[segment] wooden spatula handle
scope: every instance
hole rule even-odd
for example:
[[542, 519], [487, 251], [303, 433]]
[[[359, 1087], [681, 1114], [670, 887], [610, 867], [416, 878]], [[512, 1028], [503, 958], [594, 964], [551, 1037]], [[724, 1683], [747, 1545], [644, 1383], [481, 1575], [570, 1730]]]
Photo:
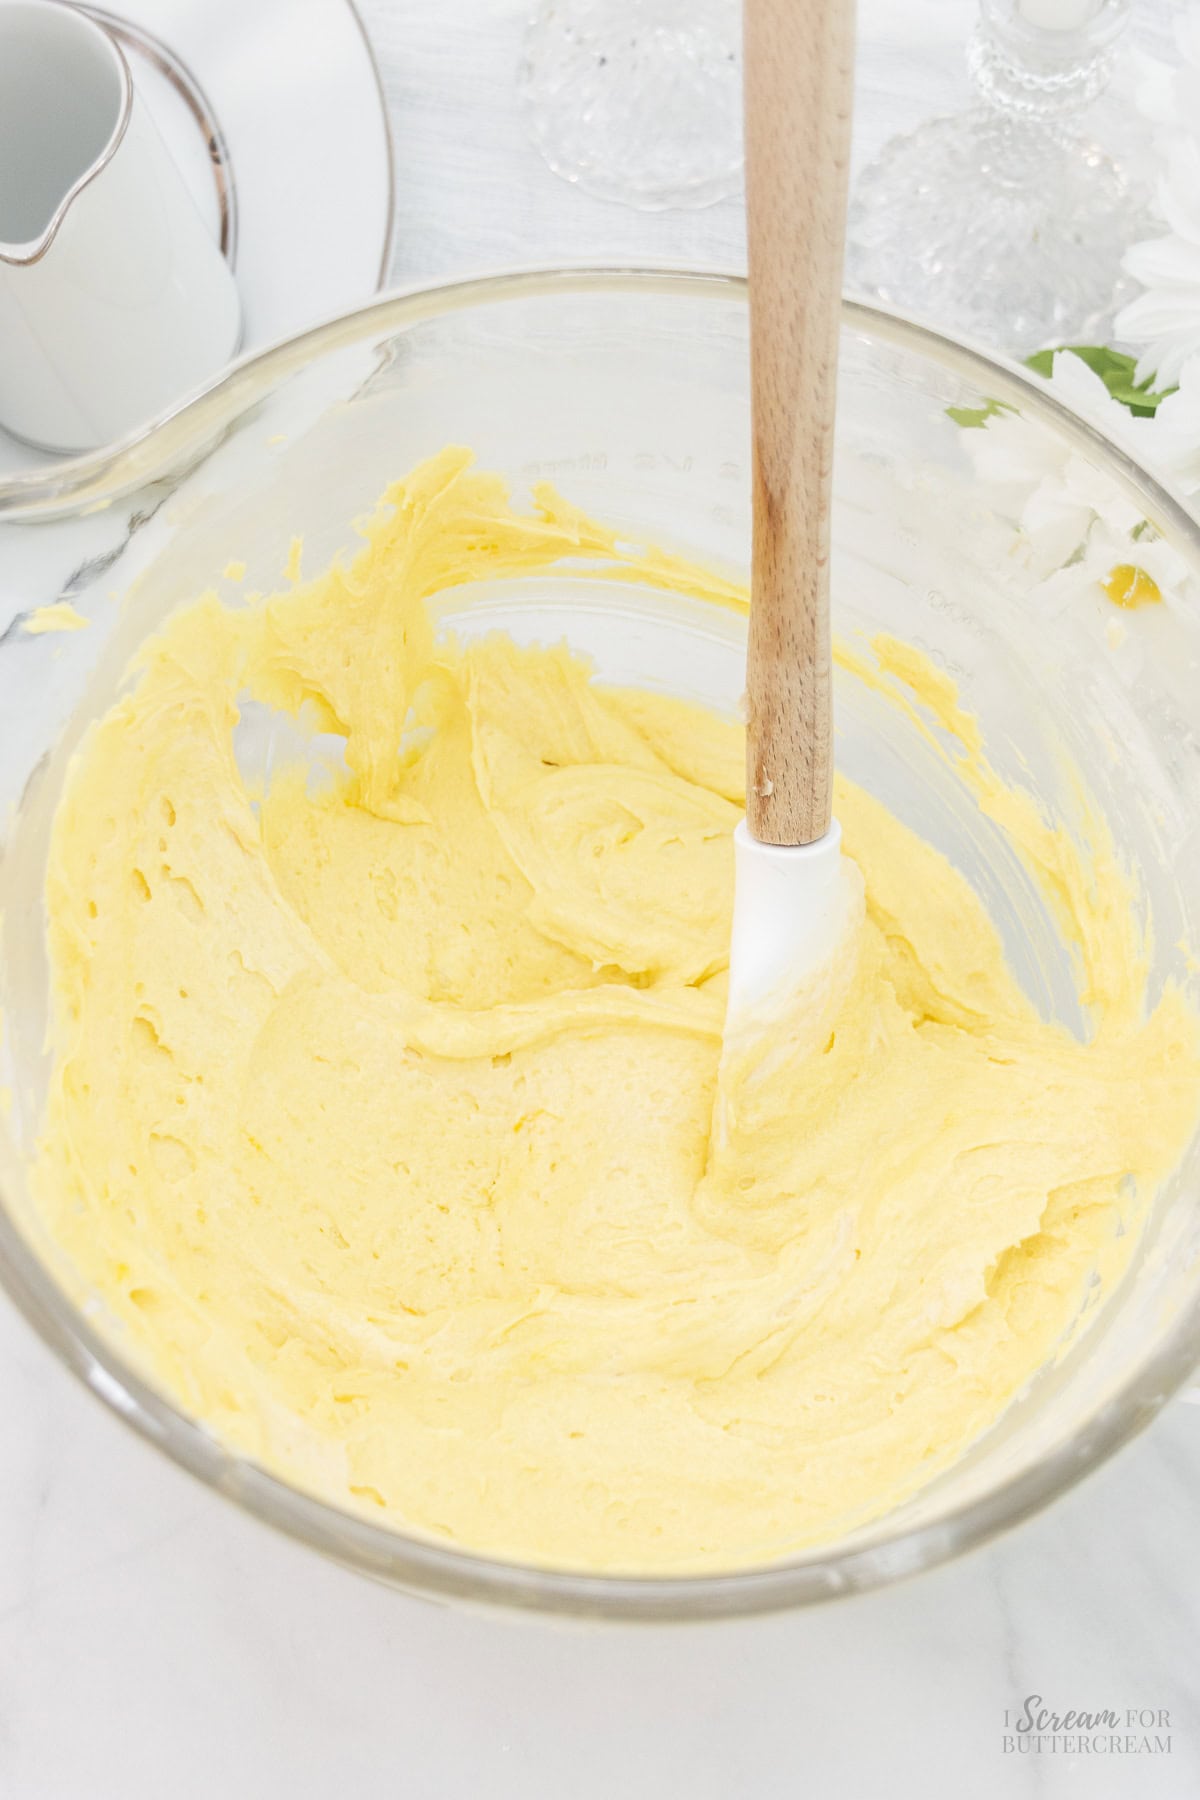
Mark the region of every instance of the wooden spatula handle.
[[830, 503], [838, 336], [853, 77], [854, 0], [743, 0], [747, 219], [751, 309], [754, 519], [748, 668], [747, 817], [751, 834], [769, 844], [806, 844], [823, 836], [830, 824], [833, 763], [829, 606]]

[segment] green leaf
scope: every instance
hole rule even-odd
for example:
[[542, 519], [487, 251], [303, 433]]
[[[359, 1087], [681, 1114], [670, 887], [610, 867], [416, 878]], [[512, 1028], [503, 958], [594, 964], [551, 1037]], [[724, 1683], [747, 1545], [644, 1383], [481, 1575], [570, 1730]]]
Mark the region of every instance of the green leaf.
[[1056, 351], [1052, 349], [1043, 349], [1025, 358], [1025, 365], [1038, 375], [1047, 378], [1052, 375], [1053, 367], [1053, 361]]
[[[1040, 350], [1025, 359], [1025, 366], [1046, 379], [1052, 377], [1055, 356], [1065, 351], [1077, 357], [1100, 377], [1112, 398], [1128, 408], [1135, 417], [1152, 417], [1161, 402], [1176, 391], [1175, 387], [1154, 392], [1148, 379], [1139, 385], [1136, 380], [1136, 358], [1103, 345], [1072, 345]], [[1016, 410], [1009, 405], [992, 398], [985, 398], [979, 407], [948, 407], [947, 414], [958, 425], [965, 428], [979, 428], [999, 412]]]
[[1002, 412], [1015, 410], [1008, 404], [987, 397], [981, 406], [976, 408], [964, 407], [946, 407], [947, 416], [955, 423], [964, 428], [980, 428], [985, 424], [986, 420]]
[[[1155, 392], [1148, 379], [1140, 384], [1136, 380], [1136, 358], [1103, 345], [1070, 345], [1062, 348], [1080, 359], [1100, 377], [1111, 396], [1138, 417], [1152, 417], [1160, 403], [1177, 390], [1173, 387]], [[1049, 378], [1053, 370], [1054, 358], [1061, 350], [1043, 349], [1026, 358], [1026, 366], [1041, 376]]]

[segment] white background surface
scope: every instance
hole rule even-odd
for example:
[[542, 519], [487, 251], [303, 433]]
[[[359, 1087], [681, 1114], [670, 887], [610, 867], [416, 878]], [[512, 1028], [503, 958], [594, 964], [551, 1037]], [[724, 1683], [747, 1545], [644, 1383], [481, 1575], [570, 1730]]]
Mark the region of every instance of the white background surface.
[[[0, 1800], [270, 1800], [605, 1797], [987, 1800], [998, 1797], [1179, 1800], [1199, 1794], [1200, 1409], [1177, 1401], [1134, 1446], [1053, 1509], [992, 1548], [889, 1592], [771, 1621], [664, 1630], [567, 1627], [440, 1608], [407, 1600], [325, 1564], [214, 1498], [126, 1432], [63, 1373], [6, 1304], [0, 1301]], [[521, 262], [663, 260], [727, 266], [741, 262], [741, 223], [734, 203], [704, 213], [639, 216], [579, 195], [542, 169], [512, 106], [524, 0], [361, 0], [388, 86], [397, 160], [397, 283]], [[856, 162], [898, 130], [956, 102], [971, 0], [862, 0], [863, 53]], [[1004, 1756], [1004, 1714], [1034, 1692], [1055, 1708], [1170, 1710], [1171, 1755], [1137, 1759]]]

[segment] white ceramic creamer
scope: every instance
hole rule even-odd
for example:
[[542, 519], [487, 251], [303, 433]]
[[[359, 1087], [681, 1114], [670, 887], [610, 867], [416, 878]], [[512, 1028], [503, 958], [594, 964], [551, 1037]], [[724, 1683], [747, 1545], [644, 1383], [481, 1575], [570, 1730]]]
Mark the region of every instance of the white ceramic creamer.
[[60, 0], [0, 0], [0, 426], [30, 443], [60, 452], [77, 452], [112, 442], [158, 414], [220, 368], [235, 351], [240, 337], [240, 305], [233, 275], [207, 228], [134, 84], [120, 46], [94, 19]]

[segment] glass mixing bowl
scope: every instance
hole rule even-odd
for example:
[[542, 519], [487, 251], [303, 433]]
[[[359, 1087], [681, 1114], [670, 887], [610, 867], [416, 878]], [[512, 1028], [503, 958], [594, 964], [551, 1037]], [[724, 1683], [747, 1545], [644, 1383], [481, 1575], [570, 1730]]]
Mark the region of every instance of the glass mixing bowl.
[[[206, 392], [115, 451], [0, 485], [0, 596], [11, 624], [0, 641], [0, 891], [4, 1081], [13, 1102], [0, 1127], [0, 1279], [33, 1326], [98, 1396], [170, 1456], [253, 1513], [347, 1564], [408, 1589], [577, 1614], [656, 1618], [744, 1613], [859, 1591], [932, 1565], [1009, 1527], [1081, 1477], [1150, 1419], [1200, 1355], [1200, 1215], [1196, 1148], [1158, 1200], [1121, 1289], [962, 1461], [899, 1508], [851, 1536], [772, 1566], [703, 1577], [619, 1578], [505, 1564], [387, 1529], [294, 1489], [226, 1449], [131, 1366], [98, 1310], [67, 1301], [28, 1203], [24, 1171], [45, 1093], [48, 986], [42, 896], [48, 829], [70, 754], [87, 724], [119, 691], [130, 652], [173, 608], [211, 584], [231, 558], [246, 562], [250, 587], [276, 586], [295, 533], [312, 572], [341, 547], [389, 479], [452, 440], [469, 445], [521, 493], [547, 477], [582, 507], [630, 533], [745, 571], [749, 536], [747, 329], [744, 283], [725, 276], [567, 271], [506, 276], [386, 298], [241, 364]], [[1116, 447], [1019, 371], [886, 313], [848, 304], [843, 334], [835, 522], [834, 628], [840, 635], [883, 629], [919, 644], [953, 675], [1003, 778], [1035, 789], [1050, 814], [1070, 812], [1060, 748], [1081, 767], [1141, 881], [1154, 918], [1153, 982], [1187, 973], [1186, 941], [1200, 945], [1200, 747], [1196, 732], [1200, 534], [1183, 510]], [[967, 431], [946, 412], [987, 398], [1018, 407], [1042, 447], [1065, 446], [1134, 505], [1179, 555], [1186, 572], [1171, 603], [1120, 614], [1096, 588], [1038, 590], [1014, 553], [1016, 533], [973, 475]], [[745, 622], [698, 602], [615, 583], [551, 578], [451, 591], [437, 604], [441, 620], [464, 634], [503, 625], [524, 639], [568, 639], [595, 659], [600, 676], [654, 685], [733, 710], [741, 688]], [[838, 677], [839, 763], [963, 866], [990, 904], [1015, 965], [1043, 1012], [1081, 1026], [1068, 949], [994, 830], [963, 798], [927, 738], [859, 681]], [[28, 635], [16, 615], [66, 595], [92, 624], [71, 635]]]

